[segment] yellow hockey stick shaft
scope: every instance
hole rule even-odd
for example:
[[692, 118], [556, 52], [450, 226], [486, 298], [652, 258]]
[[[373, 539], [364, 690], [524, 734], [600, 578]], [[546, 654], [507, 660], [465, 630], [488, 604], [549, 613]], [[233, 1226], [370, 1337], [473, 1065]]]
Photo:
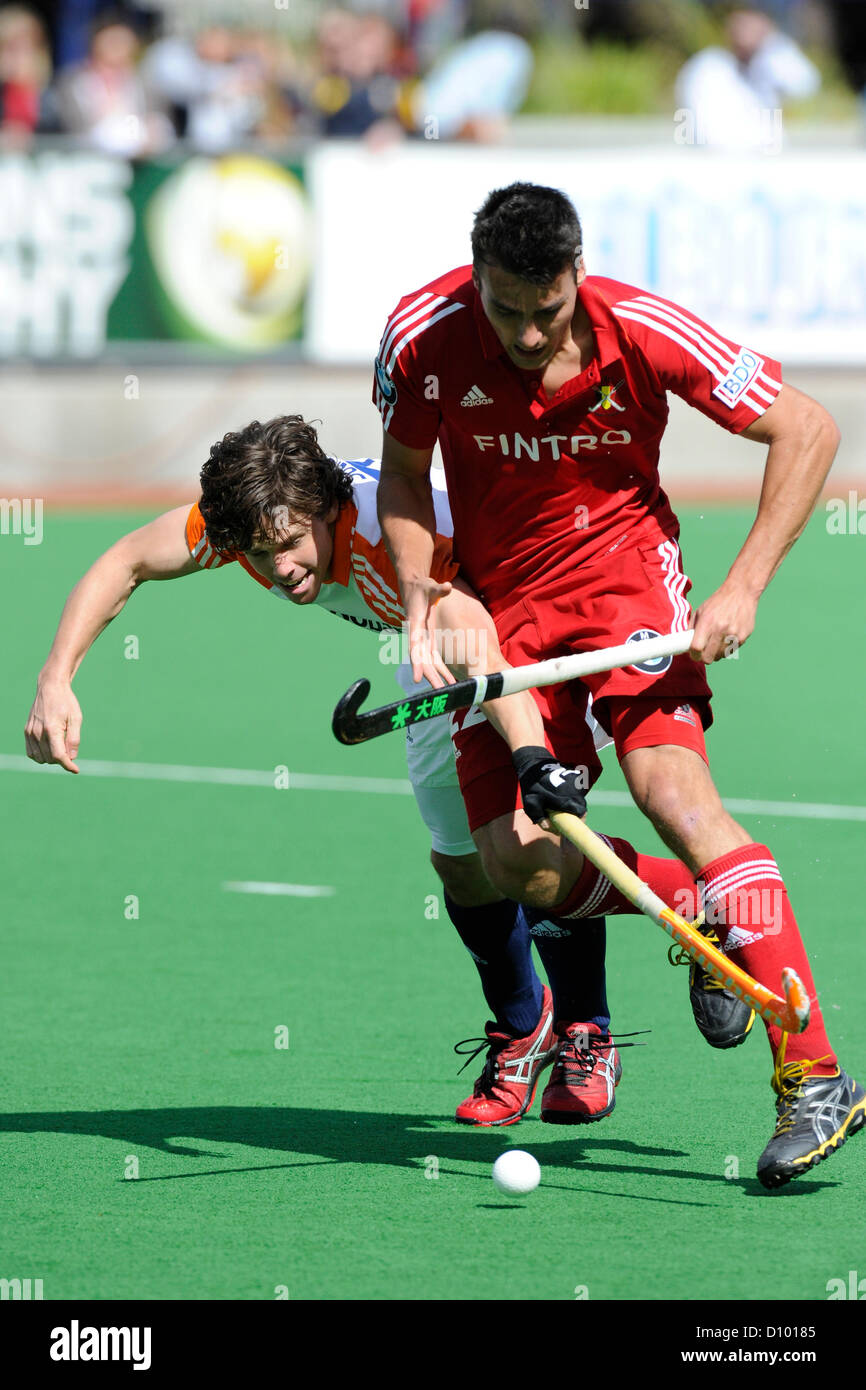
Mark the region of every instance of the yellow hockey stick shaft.
[[809, 1023], [810, 999], [795, 971], [786, 967], [782, 972], [783, 999], [755, 980], [718, 950], [693, 926], [662, 901], [615, 853], [608, 845], [576, 816], [564, 812], [550, 814], [549, 821], [556, 832], [576, 846], [614, 885], [636, 907], [659, 925], [707, 972], [752, 1008], [766, 1021], [790, 1033], [801, 1033]]

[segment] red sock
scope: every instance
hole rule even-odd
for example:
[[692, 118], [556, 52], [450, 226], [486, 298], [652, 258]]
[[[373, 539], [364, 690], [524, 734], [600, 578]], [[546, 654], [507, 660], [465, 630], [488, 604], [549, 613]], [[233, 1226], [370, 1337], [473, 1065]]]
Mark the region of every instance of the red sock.
[[[654, 857], [638, 853], [630, 843], [622, 839], [601, 835], [604, 841], [664, 902], [690, 921], [696, 917], [699, 907], [694, 880], [688, 868], [679, 860]], [[587, 918], [605, 915], [640, 915], [640, 911], [586, 858], [578, 880], [562, 903], [551, 909], [550, 917]]]
[[[785, 965], [795, 970], [812, 1002], [810, 1022], [803, 1034], [789, 1034], [784, 1061], [814, 1060], [813, 1075], [834, 1075], [839, 1064], [826, 1033], [806, 953], [779, 869], [766, 845], [749, 844], [724, 855], [708, 864], [695, 879], [705, 906], [707, 924], [715, 928], [725, 953], [752, 977], [781, 996], [781, 971]], [[766, 1025], [774, 1059], [783, 1033], [776, 1026]]]

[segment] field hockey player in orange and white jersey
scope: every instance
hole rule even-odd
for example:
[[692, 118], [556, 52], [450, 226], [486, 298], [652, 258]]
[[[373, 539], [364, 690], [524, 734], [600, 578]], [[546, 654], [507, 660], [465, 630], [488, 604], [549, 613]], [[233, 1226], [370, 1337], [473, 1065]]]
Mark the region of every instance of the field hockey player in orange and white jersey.
[[[376, 633], [398, 633], [404, 616], [395, 575], [376, 520], [377, 460], [343, 462], [323, 452], [313, 427], [297, 416], [283, 416], [227, 435], [214, 445], [201, 473], [202, 494], [198, 501], [172, 510], [122, 538], [95, 562], [69, 596], [48, 658], [39, 678], [37, 695], [26, 726], [27, 752], [38, 763], [55, 763], [76, 774], [82, 716], [71, 682], [90, 646], [144, 581], [172, 579], [233, 564], [266, 593], [290, 609], [319, 607]], [[480, 1041], [490, 1054], [472, 1094], [458, 1109], [458, 1119], [475, 1125], [514, 1124], [531, 1105], [539, 1074], [553, 1059], [553, 1023], [550, 992], [534, 971], [528, 925], [517, 905], [494, 890], [481, 868], [459, 789], [448, 722], [440, 718], [407, 730], [407, 759], [416, 802], [432, 836], [431, 860], [442, 881], [449, 915], [474, 959], [493, 1018]], [[436, 531], [433, 566], [445, 593], [436, 608], [439, 627], [474, 633], [465, 644], [468, 675], [501, 669], [503, 662], [491, 618], [459, 579], [451, 550], [451, 523], [446, 492], [434, 488]], [[483, 707], [512, 749], [544, 744], [536, 703], [527, 692]], [[637, 854], [628, 847], [636, 870], [668, 901], [690, 881], [684, 864]], [[630, 903], [609, 892], [606, 910], [634, 913]], [[431, 675], [438, 683], [454, 678], [439, 658]], [[405, 689], [413, 689], [408, 661], [398, 675]], [[556, 941], [539, 938], [541, 957]], [[584, 924], [591, 943], [593, 922]], [[581, 796], [569, 804], [579, 811]]]

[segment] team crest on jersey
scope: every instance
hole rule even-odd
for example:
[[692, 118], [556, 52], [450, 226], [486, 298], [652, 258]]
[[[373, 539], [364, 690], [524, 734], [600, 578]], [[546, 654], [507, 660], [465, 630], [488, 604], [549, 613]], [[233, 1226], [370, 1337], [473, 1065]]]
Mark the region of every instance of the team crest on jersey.
[[392, 405], [397, 401], [397, 389], [382, 360], [377, 358], [375, 364], [375, 373], [378, 387], [385, 404]]
[[[667, 671], [672, 664], [672, 656], [664, 656], [633, 664], [632, 668], [646, 674], [657, 676]], [[635, 630], [627, 639], [627, 643], [645, 641], [661, 636], [657, 631], [649, 629]]]
[[596, 402], [590, 409], [590, 414], [600, 409], [607, 411], [613, 408], [619, 412], [624, 412], [626, 407], [615, 399], [616, 394], [625, 383], [624, 378], [615, 384], [605, 383], [595, 387], [598, 397]]

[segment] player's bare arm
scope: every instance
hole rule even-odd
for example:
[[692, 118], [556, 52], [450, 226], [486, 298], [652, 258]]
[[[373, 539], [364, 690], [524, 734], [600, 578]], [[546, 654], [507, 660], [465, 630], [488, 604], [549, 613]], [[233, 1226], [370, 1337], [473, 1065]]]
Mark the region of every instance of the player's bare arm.
[[74, 762], [79, 752], [82, 713], [72, 687], [72, 681], [88, 649], [113, 619], [121, 612], [132, 593], [145, 581], [173, 579], [199, 571], [185, 540], [185, 524], [190, 505], [176, 508], [121, 538], [94, 563], [68, 596], [49, 655], [39, 675], [36, 696], [25, 729], [27, 756], [39, 763], [57, 763], [72, 774], [80, 771]]
[[[510, 664], [502, 654], [494, 621], [479, 599], [462, 579], [457, 578], [450, 592], [438, 602], [433, 612], [435, 639], [443, 660], [449, 656], [449, 648], [460, 659], [451, 661], [450, 672], [459, 679], [473, 678], [509, 668]], [[528, 690], [516, 694], [484, 702], [481, 707], [490, 723], [505, 740], [512, 752], [529, 745], [544, 746], [544, 727], [539, 707]]]
[[728, 654], [732, 642], [741, 645], [753, 632], [758, 601], [784, 558], [805, 527], [832, 464], [841, 437], [832, 416], [811, 397], [786, 384], [764, 414], [742, 432], [746, 438], [769, 445], [760, 500], [755, 522], [724, 583], [697, 609], [691, 657], [710, 663]]
[[431, 449], [412, 449], [402, 444], [386, 431], [383, 436], [383, 449], [377, 502], [382, 532], [397, 574], [407, 618], [413, 677], [416, 681], [427, 678], [435, 686], [448, 679], [447, 669], [437, 655], [433, 641], [433, 609], [437, 601], [449, 593], [451, 585], [438, 583], [430, 577], [436, 527], [430, 480]]

